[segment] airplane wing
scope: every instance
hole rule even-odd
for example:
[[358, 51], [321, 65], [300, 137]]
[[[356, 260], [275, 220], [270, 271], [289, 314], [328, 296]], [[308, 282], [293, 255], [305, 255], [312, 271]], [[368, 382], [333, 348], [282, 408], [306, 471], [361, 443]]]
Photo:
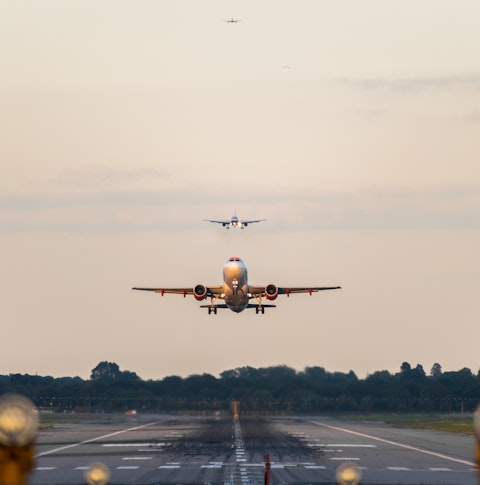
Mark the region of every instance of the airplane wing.
[[[184, 296], [194, 294], [194, 288], [190, 288], [186, 287], [182, 288], [161, 288], [137, 287], [133, 287], [132, 290], [149, 291], [159, 293], [163, 296], [165, 294], [180, 294]], [[211, 297], [214, 296], [218, 298], [223, 292], [223, 286], [206, 286], [207, 292], [207, 297]]]
[[254, 220], [242, 221], [242, 224], [246, 226], [251, 223], [256, 223], [267, 220], [265, 219], [262, 219], [258, 220]]
[[[303, 293], [307, 293], [311, 294], [315, 292], [327, 290], [341, 289], [341, 286], [316, 287], [312, 286], [313, 287], [277, 287], [278, 294], [286, 294], [288, 297], [290, 294]], [[254, 286], [250, 285], [248, 289], [249, 293], [253, 295], [262, 296], [266, 296], [266, 286]]]
[[215, 223], [222, 224], [222, 226], [226, 226], [226, 225], [230, 224], [231, 221], [226, 221], [210, 220], [203, 220], [205, 221]]

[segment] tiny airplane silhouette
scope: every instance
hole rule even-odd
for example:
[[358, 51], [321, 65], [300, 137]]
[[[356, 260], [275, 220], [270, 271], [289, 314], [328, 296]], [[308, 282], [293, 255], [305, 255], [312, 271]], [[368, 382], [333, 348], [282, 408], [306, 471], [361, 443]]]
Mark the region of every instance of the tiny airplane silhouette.
[[260, 222], [265, 220], [267, 219], [251, 220], [240, 220], [239, 218], [236, 214], [230, 218], [232, 219], [228, 220], [203, 220], [205, 221], [220, 224], [228, 229], [233, 228], [239, 227], [243, 229], [248, 226], [248, 224]]
[[223, 21], [227, 23], [236, 23], [241, 22], [241, 19], [234, 19], [232, 16], [232, 18], [224, 20]]

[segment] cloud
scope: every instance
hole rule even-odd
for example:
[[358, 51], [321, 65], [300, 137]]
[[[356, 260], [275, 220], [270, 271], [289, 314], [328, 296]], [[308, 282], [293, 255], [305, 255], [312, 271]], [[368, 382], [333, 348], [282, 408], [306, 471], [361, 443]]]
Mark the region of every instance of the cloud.
[[476, 109], [472, 111], [467, 117], [468, 120], [476, 122], [480, 122], [480, 110], [478, 109]]
[[73, 169], [66, 169], [59, 172], [57, 176], [51, 181], [56, 185], [74, 188], [90, 188], [113, 187], [139, 183], [138, 182], [157, 180], [165, 181], [169, 179], [169, 173], [164, 170], [160, 170], [146, 167], [130, 170], [122, 170], [116, 169], [103, 165], [90, 165], [81, 168]]
[[[153, 191], [131, 190], [101, 191], [71, 194], [4, 194], [0, 196], [0, 232], [28, 231], [107, 232], [121, 231], [170, 230], [212, 230], [202, 219], [230, 217], [236, 208], [241, 216], [252, 218], [259, 217], [269, 219], [262, 229], [277, 232], [288, 232], [314, 230], [466, 230], [480, 229], [480, 187], [452, 187], [416, 189], [380, 189], [351, 193], [329, 193], [310, 190], [299, 191], [283, 189], [272, 192], [249, 190], [230, 190], [214, 187], [191, 187], [167, 189]], [[230, 206], [225, 204], [226, 200], [235, 202]]]
[[422, 90], [435, 88], [439, 89], [465, 87], [480, 88], [480, 73], [470, 73], [461, 75], [400, 78], [338, 78], [333, 81], [346, 85], [367, 90], [392, 90], [407, 93], [411, 93], [418, 92]]

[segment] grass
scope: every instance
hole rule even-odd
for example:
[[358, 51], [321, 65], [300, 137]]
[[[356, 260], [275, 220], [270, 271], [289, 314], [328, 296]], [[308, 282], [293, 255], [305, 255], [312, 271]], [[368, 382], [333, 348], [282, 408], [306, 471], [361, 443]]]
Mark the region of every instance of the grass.
[[[473, 435], [473, 419], [471, 414], [401, 414], [389, 413], [359, 414], [354, 413], [350, 414], [336, 414], [331, 416], [337, 419], [348, 421], [379, 421], [393, 426], [418, 429], [428, 429], [456, 433]], [[112, 423], [125, 421], [126, 417], [122, 414], [107, 414], [80, 413], [76, 414], [41, 414], [40, 419], [40, 429], [50, 428], [59, 425], [79, 424], [87, 422], [95, 422]]]
[[350, 415], [335, 416], [341, 420], [375, 421], [381, 421], [393, 426], [418, 429], [427, 429], [472, 435], [474, 434], [473, 425], [473, 417], [469, 414], [363, 414], [359, 415], [354, 414]]
[[40, 428], [51, 427], [55, 425], [66, 424], [79, 424], [83, 422], [116, 422], [125, 421], [126, 417], [122, 414], [110, 414], [90, 413], [66, 414], [58, 413], [46, 414], [40, 413]]

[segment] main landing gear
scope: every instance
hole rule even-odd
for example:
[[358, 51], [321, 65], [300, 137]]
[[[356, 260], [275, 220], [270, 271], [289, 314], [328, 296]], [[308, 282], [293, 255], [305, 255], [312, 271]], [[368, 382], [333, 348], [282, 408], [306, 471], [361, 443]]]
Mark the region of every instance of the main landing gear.
[[217, 314], [217, 307], [212, 305], [213, 306], [208, 307], [208, 314], [211, 314], [213, 312], [215, 314]]
[[253, 294], [253, 296], [255, 299], [257, 303], [257, 305], [255, 309], [256, 310], [256, 314], [260, 313], [264, 314], [265, 313], [265, 309], [262, 305], [262, 294]]

